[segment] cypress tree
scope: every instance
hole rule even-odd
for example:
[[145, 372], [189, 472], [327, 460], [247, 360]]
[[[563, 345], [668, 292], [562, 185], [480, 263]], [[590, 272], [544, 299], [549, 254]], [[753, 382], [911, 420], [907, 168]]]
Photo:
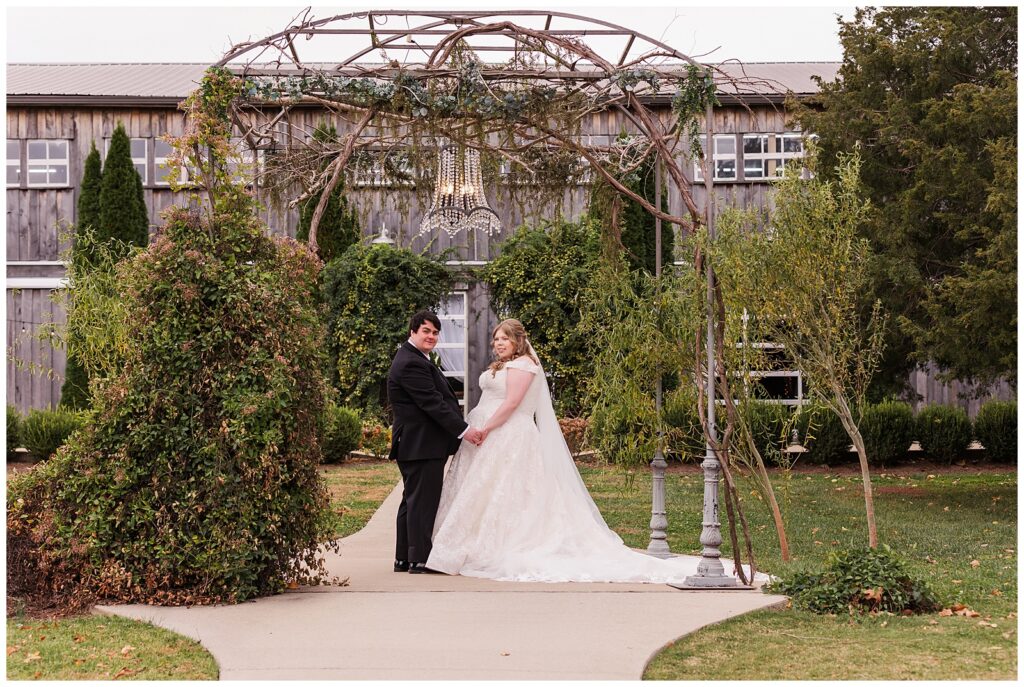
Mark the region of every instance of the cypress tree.
[[[621, 239], [627, 251], [627, 257], [633, 269], [642, 268], [653, 275], [656, 270], [656, 218], [638, 203], [629, 198], [624, 198], [620, 217]], [[656, 197], [654, 162], [650, 160], [640, 166], [633, 175], [624, 180], [626, 186], [649, 202], [654, 206]], [[674, 243], [674, 227], [662, 222], [662, 266], [671, 265], [673, 261]], [[667, 197], [662, 189], [662, 208], [667, 210]]]
[[[361, 233], [358, 216], [354, 208], [350, 204], [344, 194], [343, 184], [339, 182], [330, 195], [318, 228], [317, 237], [318, 255], [325, 264], [338, 257], [350, 246], [359, 240]], [[323, 193], [321, 193], [312, 196], [301, 204], [299, 224], [297, 228], [296, 239], [306, 242], [308, 238], [313, 215]], [[336, 140], [337, 136], [336, 128], [321, 121], [313, 135], [314, 140], [323, 143]]]
[[[76, 235], [80, 237], [85, 231], [97, 230], [100, 220], [101, 161], [99, 153], [93, 140], [90, 152], [85, 160], [84, 169], [77, 206], [77, 216]], [[88, 374], [74, 353], [75, 347], [74, 342], [69, 341], [64, 384], [63, 382], [59, 406], [78, 410], [89, 406]], [[72, 260], [77, 262], [82, 261], [91, 261], [89, 243], [76, 240], [72, 248]]]
[[103, 170], [99, 200], [99, 220], [95, 238], [102, 243], [116, 238], [128, 245], [144, 247], [148, 242], [149, 219], [143, 193], [141, 179], [134, 167], [131, 157], [130, 142], [122, 124], [118, 124], [112, 137], [108, 154]]

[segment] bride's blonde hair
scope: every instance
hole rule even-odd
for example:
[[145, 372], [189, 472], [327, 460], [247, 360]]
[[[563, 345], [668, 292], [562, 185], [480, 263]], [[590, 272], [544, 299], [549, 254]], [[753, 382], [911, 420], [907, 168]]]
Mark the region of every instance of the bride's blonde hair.
[[526, 330], [520, 321], [516, 319], [506, 319], [499, 323], [492, 332], [492, 347], [494, 336], [501, 330], [513, 342], [513, 352], [508, 360], [497, 359], [489, 366], [493, 376], [504, 367], [505, 363], [524, 355], [529, 357], [534, 363], [539, 365], [539, 361], [531, 355]]

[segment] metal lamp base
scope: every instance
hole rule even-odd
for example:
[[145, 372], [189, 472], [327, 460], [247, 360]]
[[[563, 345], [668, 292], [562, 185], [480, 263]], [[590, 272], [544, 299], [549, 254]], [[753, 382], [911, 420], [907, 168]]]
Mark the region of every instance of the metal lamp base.
[[683, 583], [679, 584], [670, 583], [669, 586], [679, 589], [752, 589], [752, 587], [740, 585], [738, 580], [734, 577], [730, 576], [715, 576], [693, 575], [684, 579]]

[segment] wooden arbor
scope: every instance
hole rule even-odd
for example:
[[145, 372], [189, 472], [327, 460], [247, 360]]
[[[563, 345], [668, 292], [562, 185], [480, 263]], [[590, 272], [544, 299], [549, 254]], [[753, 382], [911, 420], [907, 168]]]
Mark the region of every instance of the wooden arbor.
[[[299, 183], [304, 190], [291, 204], [322, 192], [312, 220], [308, 241], [315, 251], [317, 228], [331, 193], [353, 160], [391, 150], [409, 150], [411, 164], [428, 166], [433, 156], [417, 156], [418, 149], [435, 150], [441, 139], [483, 151], [502, 160], [511, 175], [519, 174], [532, 185], [565, 185], [590, 172], [641, 205], [656, 218], [693, 231], [703, 224], [714, 237], [710, 172], [703, 161], [707, 201], [698, 208], [681, 167], [689, 151], [700, 151], [699, 131], [703, 128], [709, 150], [716, 79], [739, 83], [713, 67], [701, 64], [658, 40], [610, 23], [573, 14], [546, 11], [456, 12], [367, 11], [314, 20], [305, 11], [289, 28], [263, 39], [234, 46], [216, 66], [225, 67], [246, 80], [246, 96], [232, 103], [232, 118], [252, 149], [274, 149], [279, 126], [293, 108], [308, 104], [323, 106], [346, 124], [335, 142], [291, 138], [264, 171], [263, 185], [285, 187]], [[715, 426], [714, 386], [729, 399], [727, 375], [711, 373], [725, 365], [707, 364], [707, 359], [723, 360], [714, 274], [698, 253], [693, 264], [705, 273], [708, 290], [707, 329], [695, 336], [706, 440], [704, 524], [700, 587], [726, 584], [719, 556], [718, 489], [721, 444]], [[630, 190], [619, 181], [621, 174], [654, 157], [678, 194], [685, 212], [675, 216]], [[582, 122], [609, 108], [621, 112], [631, 128], [616, 140], [594, 142], [581, 135]], [[335, 42], [346, 59], [327, 63], [302, 57], [308, 43]], [[672, 106], [651, 107], [658, 100]]]

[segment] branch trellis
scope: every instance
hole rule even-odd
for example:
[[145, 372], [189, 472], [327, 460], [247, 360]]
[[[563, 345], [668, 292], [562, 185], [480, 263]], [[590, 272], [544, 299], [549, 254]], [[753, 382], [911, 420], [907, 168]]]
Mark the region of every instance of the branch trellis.
[[[494, 171], [500, 166], [507, 176], [509, 192], [527, 191], [535, 202], [540, 188], [559, 195], [566, 187], [595, 176], [655, 216], [690, 233], [714, 228], [710, 200], [698, 207], [682, 167], [696, 155], [703, 169], [708, 199], [712, 198], [710, 169], [703, 155], [701, 133], [710, 148], [716, 91], [727, 84], [736, 92], [765, 92], [765, 81], [729, 74], [719, 66], [700, 63], [656, 39], [607, 22], [567, 13], [529, 10], [496, 12], [366, 11], [313, 20], [306, 9], [287, 29], [261, 40], [235, 45], [216, 66], [244, 79], [241, 95], [230, 102], [230, 117], [251, 149], [269, 151], [257, 183], [274, 194], [290, 193], [292, 206], [321, 193], [311, 224], [308, 243], [315, 252], [317, 230], [331, 192], [343, 178], [371, 165], [399, 182], [430, 178], [441, 146], [451, 143], [481, 152]], [[675, 215], [649, 202], [620, 181], [624, 173], [651, 159], [656, 159], [682, 202], [683, 214]], [[694, 341], [701, 369], [723, 369], [722, 338], [713, 335], [720, 325], [713, 272], [697, 250], [693, 266], [705, 272], [709, 285], [708, 338]], [[340, 123], [338, 139], [328, 141], [286, 127], [283, 141], [280, 127], [297, 107], [324, 107]], [[345, 60], [327, 63], [302, 60], [303, 43], [341, 39], [362, 42]], [[613, 140], [585, 135], [585, 125], [601, 112], [620, 111], [627, 126]], [[706, 507], [702, 544], [718, 566], [717, 501], [710, 513]], [[724, 442], [714, 428], [704, 420], [710, 458], [727, 453], [730, 430], [723, 431]], [[727, 506], [739, 507], [726, 459]], [[719, 398], [731, 398], [726, 374], [715, 374]], [[602, 53], [588, 45], [587, 39], [611, 46]], [[734, 551], [740, 550], [732, 527]]]

